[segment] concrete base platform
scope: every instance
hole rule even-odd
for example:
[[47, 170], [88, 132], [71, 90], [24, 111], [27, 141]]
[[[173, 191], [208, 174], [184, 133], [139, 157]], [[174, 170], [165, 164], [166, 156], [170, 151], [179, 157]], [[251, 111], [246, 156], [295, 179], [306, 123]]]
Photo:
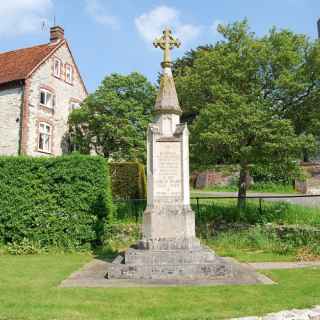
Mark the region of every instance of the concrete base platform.
[[118, 256], [109, 267], [107, 271], [107, 278], [111, 280], [116, 279], [149, 280], [192, 280], [215, 279], [228, 277], [232, 277], [238, 271], [233, 264], [222, 259], [207, 247], [200, 245], [191, 249], [148, 250], [132, 247], [128, 249], [125, 253]]
[[69, 288], [73, 287], [94, 288], [111, 288], [144, 287], [197, 286], [237, 285], [274, 284], [272, 280], [265, 276], [258, 273], [250, 266], [239, 263], [233, 259], [229, 258], [220, 258], [226, 263], [232, 265], [235, 272], [233, 277], [210, 279], [185, 279], [172, 279], [150, 280], [106, 279], [106, 273], [112, 264], [106, 261], [96, 259], [84, 266], [82, 270], [74, 273], [60, 284], [60, 287]]

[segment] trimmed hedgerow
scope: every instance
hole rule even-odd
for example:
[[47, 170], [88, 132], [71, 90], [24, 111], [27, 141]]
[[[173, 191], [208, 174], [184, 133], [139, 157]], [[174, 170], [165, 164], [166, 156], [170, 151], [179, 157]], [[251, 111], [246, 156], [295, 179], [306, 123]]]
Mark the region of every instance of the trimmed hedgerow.
[[146, 179], [144, 167], [142, 164], [135, 162], [122, 162], [118, 163], [114, 162], [110, 164], [110, 168], [112, 184], [112, 189], [113, 197], [119, 199], [146, 199]]
[[68, 249], [81, 247], [102, 242], [106, 222], [112, 213], [112, 202], [108, 169], [105, 159], [98, 157], [73, 155], [53, 158], [9, 157], [0, 157], [0, 243], [9, 244], [16, 244], [30, 242], [42, 248], [54, 246]]

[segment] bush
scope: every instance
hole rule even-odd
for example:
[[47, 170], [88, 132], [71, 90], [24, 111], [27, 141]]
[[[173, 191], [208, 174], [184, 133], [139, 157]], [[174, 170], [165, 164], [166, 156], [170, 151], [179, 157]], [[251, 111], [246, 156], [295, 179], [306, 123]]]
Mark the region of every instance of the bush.
[[251, 166], [250, 170], [250, 174], [254, 180], [255, 183], [271, 183], [287, 185], [292, 185], [294, 180], [301, 177], [302, 173], [300, 168], [298, 164], [294, 162], [289, 163], [281, 163], [277, 165], [272, 164], [268, 164], [262, 165], [263, 164], [255, 165]]
[[112, 189], [113, 197], [119, 199], [146, 199], [146, 178], [144, 168], [142, 164], [135, 162], [124, 162], [118, 163], [112, 162], [114, 163], [110, 163], [110, 168], [112, 185]]
[[112, 203], [108, 170], [105, 160], [99, 157], [73, 155], [53, 158], [7, 157], [0, 157], [0, 243], [9, 244], [14, 251], [18, 251], [17, 246], [27, 247], [27, 251], [36, 243], [38, 248], [57, 247], [72, 249], [102, 242], [107, 218], [112, 215]]

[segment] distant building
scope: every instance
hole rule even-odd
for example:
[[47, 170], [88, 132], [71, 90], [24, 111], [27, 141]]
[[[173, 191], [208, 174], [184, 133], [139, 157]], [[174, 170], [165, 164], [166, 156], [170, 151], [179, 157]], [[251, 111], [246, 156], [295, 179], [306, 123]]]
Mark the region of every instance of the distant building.
[[68, 116], [71, 110], [78, 107], [87, 95], [87, 91], [64, 35], [64, 30], [58, 26], [50, 28], [50, 43], [3, 53], [0, 53], [0, 155], [16, 155], [21, 154], [33, 156], [48, 155], [60, 155], [69, 151], [66, 136], [68, 129]]

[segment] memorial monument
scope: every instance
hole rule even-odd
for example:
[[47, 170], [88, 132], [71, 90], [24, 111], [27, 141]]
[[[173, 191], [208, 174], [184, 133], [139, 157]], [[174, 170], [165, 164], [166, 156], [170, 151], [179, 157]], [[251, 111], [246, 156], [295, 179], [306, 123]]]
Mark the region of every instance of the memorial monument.
[[147, 136], [147, 207], [143, 215], [142, 238], [135, 246], [128, 249], [123, 255], [119, 255], [113, 262], [107, 273], [108, 279], [189, 279], [227, 277], [232, 276], [233, 270], [232, 265], [219, 257], [209, 249], [201, 245], [195, 234], [195, 215], [190, 205], [189, 170], [189, 132], [186, 124], [180, 124], [181, 111], [171, 70], [172, 64], [170, 55], [172, 48], [180, 46], [180, 42], [173, 37], [171, 30], [167, 28], [163, 31], [163, 36], [154, 41], [154, 46], [163, 50], [164, 54], [162, 65], [163, 72], [161, 78], [159, 93], [156, 100], [154, 112], [154, 122], [149, 125]]

